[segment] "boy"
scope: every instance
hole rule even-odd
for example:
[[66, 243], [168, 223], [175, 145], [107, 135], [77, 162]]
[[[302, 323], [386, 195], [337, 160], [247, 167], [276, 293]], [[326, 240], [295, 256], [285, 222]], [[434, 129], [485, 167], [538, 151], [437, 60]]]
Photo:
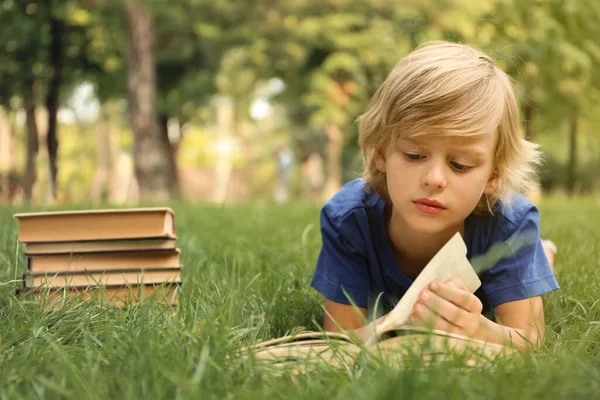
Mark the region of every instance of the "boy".
[[[485, 255], [497, 243], [516, 247], [520, 238], [533, 235], [535, 240], [497, 261], [480, 275], [482, 286], [474, 295], [460, 282], [432, 282], [422, 293], [407, 323], [428, 326], [499, 344], [511, 339], [516, 347], [529, 348], [543, 341], [544, 319], [541, 295], [559, 288], [539, 238], [539, 217], [537, 208], [518, 192], [524, 193], [535, 183], [535, 168], [540, 161], [537, 146], [524, 140], [519, 133], [518, 107], [511, 80], [487, 55], [465, 45], [441, 42], [420, 47], [399, 62], [375, 94], [367, 111], [359, 120], [359, 140], [364, 156], [364, 179], [348, 183], [326, 203], [321, 212], [322, 246], [311, 285], [326, 297], [324, 329], [330, 331], [359, 329], [365, 325], [365, 318], [377, 313], [373, 306], [378, 295], [388, 310], [392, 308], [432, 257], [456, 232], [460, 232], [467, 246], [469, 260]], [[361, 311], [358, 315], [352, 303]]]

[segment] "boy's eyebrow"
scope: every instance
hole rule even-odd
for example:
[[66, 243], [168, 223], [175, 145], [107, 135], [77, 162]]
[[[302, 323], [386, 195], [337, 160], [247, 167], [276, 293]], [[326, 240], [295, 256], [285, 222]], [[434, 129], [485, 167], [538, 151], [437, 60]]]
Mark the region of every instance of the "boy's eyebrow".
[[466, 156], [471, 158], [475, 158], [481, 160], [485, 160], [486, 156], [485, 152], [482, 151], [477, 149], [453, 149], [451, 153], [462, 156]]
[[[486, 153], [478, 148], [466, 148], [462, 147], [460, 148], [451, 148], [451, 153], [462, 156], [467, 156], [471, 158], [475, 158], [479, 160], [484, 160], [486, 157]], [[420, 146], [425, 145], [424, 141], [417, 138], [413, 138], [408, 137], [404, 138], [399, 138], [399, 140], [406, 142], [413, 145]], [[469, 144], [465, 142], [464, 146], [469, 146]]]
[[397, 139], [403, 141], [410, 143], [411, 144], [419, 145], [423, 144], [423, 141], [418, 139], [418, 138], [405, 137], [401, 137]]

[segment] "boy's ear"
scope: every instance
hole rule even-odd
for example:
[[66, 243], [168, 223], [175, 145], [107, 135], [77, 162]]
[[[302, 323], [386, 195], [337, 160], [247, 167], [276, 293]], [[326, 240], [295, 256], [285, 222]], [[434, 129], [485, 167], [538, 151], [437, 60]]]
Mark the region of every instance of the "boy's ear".
[[499, 179], [499, 175], [498, 170], [494, 169], [491, 174], [487, 182], [483, 193], [487, 195], [491, 195], [496, 193], [498, 183]]
[[385, 155], [380, 152], [382, 151], [376, 151], [374, 155], [375, 159], [375, 165], [380, 172], [385, 173], [386, 173], [386, 159]]

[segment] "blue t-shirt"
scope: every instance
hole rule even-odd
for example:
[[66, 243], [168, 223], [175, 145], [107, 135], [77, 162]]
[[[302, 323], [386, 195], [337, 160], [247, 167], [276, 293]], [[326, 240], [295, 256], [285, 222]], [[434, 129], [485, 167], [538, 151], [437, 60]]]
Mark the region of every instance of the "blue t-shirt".
[[[366, 192], [364, 180], [355, 180], [347, 184], [323, 206], [320, 217], [322, 238], [322, 248], [318, 258], [312, 282], [312, 286], [330, 300], [344, 304], [350, 304], [349, 295], [357, 306], [372, 310], [376, 299], [381, 295], [378, 303], [389, 309], [395, 305], [413, 282], [404, 272], [393, 254], [392, 245], [386, 230], [385, 215], [385, 201], [372, 191]], [[482, 285], [475, 293], [484, 305], [484, 311], [493, 314], [493, 309], [501, 303], [537, 296], [559, 288], [543, 249], [539, 235], [539, 216], [537, 208], [520, 194], [508, 207], [499, 201], [493, 210], [495, 215], [480, 215], [472, 214], [465, 220], [464, 235], [468, 258], [479, 275]]]

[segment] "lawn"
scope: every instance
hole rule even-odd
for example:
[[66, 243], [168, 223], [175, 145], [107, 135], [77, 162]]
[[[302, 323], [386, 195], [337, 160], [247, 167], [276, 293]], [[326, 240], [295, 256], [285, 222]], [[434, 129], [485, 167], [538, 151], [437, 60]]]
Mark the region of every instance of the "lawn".
[[322, 298], [310, 289], [310, 280], [320, 243], [317, 207], [306, 206], [240, 205], [226, 207], [174, 204], [178, 244], [182, 251], [185, 284], [179, 307], [174, 312], [155, 304], [143, 304], [124, 309], [104, 308], [95, 303], [70, 303], [58, 312], [46, 313], [40, 305], [15, 299], [14, 290], [25, 268], [23, 256], [14, 241], [18, 227], [12, 216], [16, 209], [0, 208], [0, 398], [146, 399], [183, 398], [199, 399], [218, 398], [449, 398], [597, 398], [600, 388], [600, 202], [589, 199], [548, 199], [541, 205], [542, 233], [555, 241], [559, 248], [556, 270], [561, 289], [544, 296], [547, 328], [547, 343], [533, 355], [519, 356], [467, 372], [445, 365], [426, 369], [410, 368], [405, 370], [368, 366], [351, 374], [325, 366], [301, 377], [276, 376], [234, 355], [240, 347], [305, 329], [317, 329], [322, 317]]

